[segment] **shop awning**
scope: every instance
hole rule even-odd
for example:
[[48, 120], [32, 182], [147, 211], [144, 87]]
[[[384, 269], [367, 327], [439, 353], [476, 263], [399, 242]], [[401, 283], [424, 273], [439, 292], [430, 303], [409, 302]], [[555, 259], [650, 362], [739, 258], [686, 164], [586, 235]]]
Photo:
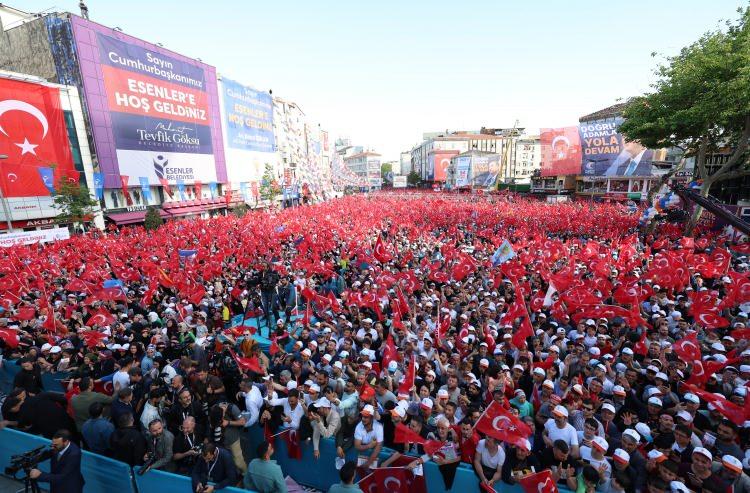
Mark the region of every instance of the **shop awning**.
[[[106, 214], [106, 217], [118, 225], [126, 225], [140, 223], [144, 222], [146, 211], [135, 211], [133, 212], [127, 212]], [[159, 211], [162, 218], [167, 219], [172, 216], [164, 211]]]
[[178, 217], [185, 216], [193, 214], [199, 214], [207, 209], [203, 206], [197, 205], [199, 206], [192, 206], [176, 208], [169, 209], [169, 217]]

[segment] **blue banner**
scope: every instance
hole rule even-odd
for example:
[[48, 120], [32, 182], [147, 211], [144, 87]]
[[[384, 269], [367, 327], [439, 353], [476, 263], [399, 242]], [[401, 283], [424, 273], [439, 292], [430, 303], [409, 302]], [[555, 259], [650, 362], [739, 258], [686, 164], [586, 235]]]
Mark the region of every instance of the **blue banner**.
[[497, 249], [494, 253], [492, 257], [492, 262], [493, 268], [517, 256], [508, 240], [506, 239]]
[[142, 195], [145, 202], [150, 203], [152, 198], [152, 194], [151, 196], [149, 181], [147, 177], [139, 177], [139, 179], [141, 186]]
[[620, 125], [624, 120], [620, 117], [580, 123], [579, 128], [583, 158], [583, 174], [589, 176], [650, 176], [652, 172], [652, 164], [654, 157], [654, 153], [637, 142], [626, 141], [618, 129]]
[[216, 198], [217, 194], [217, 183], [214, 181], [213, 181], [209, 183], [210, 194], [212, 199]]
[[182, 258], [188, 258], [193, 257], [197, 255], [197, 250], [185, 250], [181, 249], [179, 250], [178, 251], [178, 255]]
[[247, 192], [248, 192], [247, 187], [247, 182], [241, 182], [240, 185], [240, 191], [244, 201], [249, 201], [248, 195]]
[[177, 181], [177, 187], [181, 198], [181, 202], [186, 200], [185, 193], [185, 184], [183, 180], [179, 179]]
[[37, 168], [44, 185], [52, 196], [55, 192], [54, 177], [54, 172], [53, 168], [49, 167], [39, 167]]
[[265, 152], [274, 152], [273, 113], [273, 103], [271, 95], [265, 92], [260, 92], [223, 77], [222, 82], [224, 106], [226, 117], [225, 127], [227, 134], [227, 140], [229, 147], [243, 150]]
[[93, 178], [95, 194], [98, 200], [102, 200], [104, 195], [104, 178], [103, 173], [97, 172], [93, 174]]

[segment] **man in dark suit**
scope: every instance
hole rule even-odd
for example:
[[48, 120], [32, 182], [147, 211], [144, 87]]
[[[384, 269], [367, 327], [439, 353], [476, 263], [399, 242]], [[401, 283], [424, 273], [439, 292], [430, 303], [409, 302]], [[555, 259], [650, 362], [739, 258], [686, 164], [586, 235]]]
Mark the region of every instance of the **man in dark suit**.
[[[239, 480], [237, 469], [233, 461], [232, 455], [229, 451], [217, 447], [212, 443], [206, 443], [203, 447], [201, 458], [197, 460], [192, 472], [192, 487], [194, 492], [199, 493], [211, 493], [226, 487], [235, 486]], [[213, 482], [213, 486], [208, 484]]]
[[50, 493], [82, 493], [85, 481], [81, 473], [81, 452], [78, 446], [71, 442], [71, 434], [67, 429], [57, 430], [52, 439], [51, 464], [50, 473], [45, 473], [37, 469], [30, 470], [29, 477], [38, 481], [50, 483]]
[[649, 176], [651, 173], [651, 167], [653, 159], [653, 151], [646, 148], [637, 141], [625, 141], [623, 144], [623, 150], [605, 172], [605, 176]]

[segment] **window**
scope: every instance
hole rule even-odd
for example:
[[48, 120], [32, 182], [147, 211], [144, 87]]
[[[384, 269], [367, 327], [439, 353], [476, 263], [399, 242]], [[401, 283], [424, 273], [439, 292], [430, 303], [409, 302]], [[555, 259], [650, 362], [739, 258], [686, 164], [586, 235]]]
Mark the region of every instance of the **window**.
[[74, 120], [73, 113], [72, 111], [64, 111], [64, 119], [70, 144], [73, 161], [75, 169], [80, 172], [80, 179], [84, 185], [85, 183], [85, 177], [81, 153]]

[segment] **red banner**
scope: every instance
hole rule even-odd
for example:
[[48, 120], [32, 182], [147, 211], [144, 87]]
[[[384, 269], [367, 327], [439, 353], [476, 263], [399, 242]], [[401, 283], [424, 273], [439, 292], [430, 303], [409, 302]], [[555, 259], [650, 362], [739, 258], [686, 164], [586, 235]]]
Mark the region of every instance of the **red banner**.
[[577, 174], [581, 174], [581, 144], [578, 129], [575, 125], [570, 127], [556, 128], [545, 128], [541, 129], [540, 139], [542, 160], [541, 165], [541, 177]]
[[0, 184], [5, 197], [21, 197], [50, 196], [38, 169], [54, 167], [54, 186], [64, 176], [77, 182], [79, 173], [74, 168], [67, 132], [60, 103], [59, 89], [38, 84], [5, 79], [0, 79], [0, 154], [9, 156], [0, 163], [2, 173]]
[[434, 152], [433, 156], [434, 162], [434, 181], [445, 182], [447, 177], [447, 170], [450, 164], [451, 157], [458, 154], [458, 151], [447, 151], [445, 152]]

